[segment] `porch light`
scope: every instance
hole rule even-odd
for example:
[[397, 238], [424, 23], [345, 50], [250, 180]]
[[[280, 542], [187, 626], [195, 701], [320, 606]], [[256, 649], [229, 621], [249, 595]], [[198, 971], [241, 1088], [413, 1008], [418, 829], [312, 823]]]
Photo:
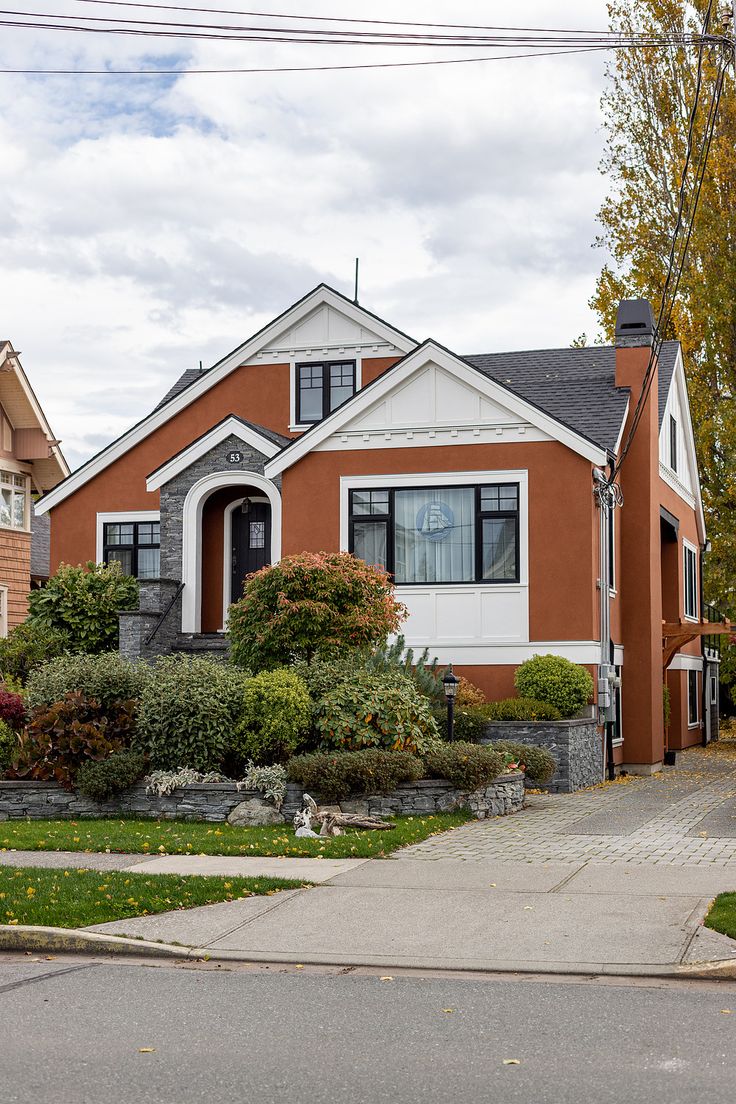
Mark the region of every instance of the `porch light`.
[[251, 502], [249, 497], [245, 497], [241, 505], [241, 515], [247, 516], [250, 512]]
[[452, 668], [452, 664], [450, 664], [443, 678], [443, 687], [447, 704], [447, 729], [448, 741], [454, 741], [454, 703], [460, 679], [454, 675]]

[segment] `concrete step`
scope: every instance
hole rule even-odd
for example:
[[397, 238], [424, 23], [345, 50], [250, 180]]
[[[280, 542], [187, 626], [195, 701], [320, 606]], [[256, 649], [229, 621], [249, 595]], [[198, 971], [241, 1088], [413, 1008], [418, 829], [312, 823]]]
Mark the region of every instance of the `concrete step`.
[[229, 640], [226, 635], [219, 633], [179, 633], [173, 646], [173, 652], [195, 655], [210, 654], [225, 657], [229, 654]]

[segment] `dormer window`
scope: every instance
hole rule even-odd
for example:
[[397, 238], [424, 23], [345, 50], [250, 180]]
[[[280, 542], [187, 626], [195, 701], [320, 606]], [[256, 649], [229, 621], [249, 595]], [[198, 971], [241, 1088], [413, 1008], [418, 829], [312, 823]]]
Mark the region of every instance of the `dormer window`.
[[296, 408], [296, 418], [299, 425], [314, 424], [326, 417], [355, 393], [355, 361], [340, 361], [302, 364], [296, 364], [297, 399]]
[[672, 471], [676, 473], [678, 469], [677, 460], [678, 445], [677, 438], [677, 420], [670, 414], [669, 421], [669, 444], [670, 466]]

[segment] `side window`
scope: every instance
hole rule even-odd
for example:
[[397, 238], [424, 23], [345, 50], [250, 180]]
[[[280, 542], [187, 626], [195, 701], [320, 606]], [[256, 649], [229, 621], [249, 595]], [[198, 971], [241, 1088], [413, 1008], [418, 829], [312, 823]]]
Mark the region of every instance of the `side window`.
[[698, 672], [694, 670], [688, 670], [688, 722], [689, 726], [694, 726], [698, 724], [699, 720]]
[[698, 617], [698, 593], [697, 570], [697, 554], [695, 550], [685, 543], [683, 547], [684, 563], [684, 608], [685, 616], [694, 619]]
[[123, 574], [135, 576], [140, 579], [158, 578], [160, 574], [160, 523], [156, 521], [148, 522], [125, 522], [105, 523], [103, 557], [105, 563], [120, 562]]
[[296, 398], [295, 411], [297, 424], [314, 424], [326, 417], [356, 392], [356, 366], [355, 361], [300, 364], [296, 364]]
[[677, 427], [677, 420], [670, 414], [669, 421], [669, 439], [670, 467], [676, 473], [678, 469], [678, 450]]

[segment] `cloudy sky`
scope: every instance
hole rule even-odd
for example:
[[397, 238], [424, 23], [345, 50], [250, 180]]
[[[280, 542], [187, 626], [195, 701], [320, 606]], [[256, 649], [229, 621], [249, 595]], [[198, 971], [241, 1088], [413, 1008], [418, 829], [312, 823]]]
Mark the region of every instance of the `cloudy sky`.
[[[151, 409], [183, 369], [213, 363], [321, 280], [351, 294], [354, 258], [361, 257], [361, 302], [419, 339], [432, 336], [463, 354], [567, 344], [582, 331], [597, 332], [587, 305], [603, 255], [591, 247], [605, 183], [598, 172], [602, 141], [599, 99], [606, 78], [600, 54], [470, 65], [350, 72], [160, 77], [55, 77], [0, 75], [0, 233], [3, 261], [0, 273], [0, 337], [12, 339], [73, 468]], [[1, 30], [0, 68], [244, 67], [375, 61], [389, 56], [356, 47], [167, 42], [23, 29]], [[512, 6], [486, 0], [296, 0], [259, 0], [262, 11], [464, 23], [509, 23], [523, 26], [606, 28], [604, 0], [516, 0]], [[137, 14], [77, 0], [28, 0], [17, 9], [89, 16]], [[187, 0], [199, 8], [247, 9], [245, 1]], [[392, 48], [390, 60], [413, 60], [418, 53]], [[199, 14], [200, 22], [238, 22]]]

